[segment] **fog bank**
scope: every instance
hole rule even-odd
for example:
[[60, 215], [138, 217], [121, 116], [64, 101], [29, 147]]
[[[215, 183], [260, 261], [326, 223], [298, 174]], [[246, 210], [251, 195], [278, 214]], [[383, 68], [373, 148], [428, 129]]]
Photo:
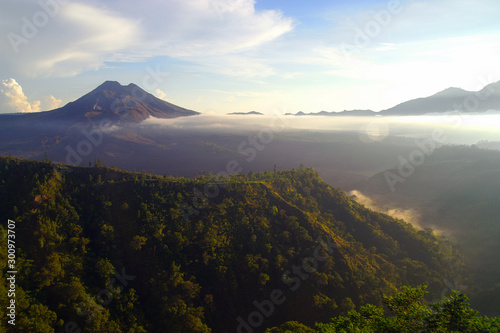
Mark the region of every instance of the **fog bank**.
[[205, 115], [168, 119], [158, 119], [150, 118], [140, 124], [145, 125], [158, 126], [171, 129], [209, 131], [236, 133], [254, 132], [265, 129], [280, 131], [298, 131], [302, 130], [317, 131], [344, 131], [357, 132], [361, 141], [371, 142], [384, 140], [387, 136], [398, 136], [416, 138], [430, 138], [435, 130], [439, 130], [443, 132], [446, 138], [445, 144], [475, 144], [481, 141], [500, 142], [500, 114], [449, 114], [426, 116], [391, 117], [350, 117], [304, 116], [286, 116], [282, 115], [270, 116], [224, 115]]

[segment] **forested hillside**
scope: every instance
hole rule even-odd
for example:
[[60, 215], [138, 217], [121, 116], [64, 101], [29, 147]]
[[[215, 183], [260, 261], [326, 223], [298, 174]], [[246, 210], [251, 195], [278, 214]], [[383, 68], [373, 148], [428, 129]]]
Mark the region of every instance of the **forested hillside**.
[[[98, 161], [94, 167], [79, 167], [2, 157], [0, 161], [0, 210], [3, 222], [0, 230], [6, 240], [6, 219], [15, 220], [16, 268], [16, 331], [25, 332], [137, 332], [259, 332], [292, 320], [311, 326], [369, 303], [381, 306], [384, 294], [393, 296], [401, 286], [428, 284], [429, 299], [438, 298], [445, 287], [444, 282], [462, 274], [462, 263], [451, 241], [435, 237], [430, 230], [418, 231], [405, 222], [367, 209], [320, 179], [314, 170], [302, 167], [297, 170], [219, 177], [204, 175], [191, 179], [128, 172], [102, 166]], [[2, 280], [6, 281], [7, 244], [1, 241]], [[0, 284], [0, 302], [7, 302], [5, 284]], [[1, 305], [0, 316], [6, 319], [6, 307]], [[9, 326], [3, 320], [1, 328]]]
[[412, 209], [419, 212], [421, 216], [420, 222], [423, 227], [433, 227], [453, 237], [460, 246], [466, 265], [472, 273], [476, 290], [469, 290], [468, 294], [474, 307], [483, 313], [492, 316], [498, 316], [500, 307], [500, 267], [498, 263], [498, 254], [500, 250], [500, 194], [500, 152], [478, 149], [474, 146], [455, 146], [438, 148], [422, 165], [415, 169], [415, 173], [402, 182], [395, 184], [395, 192], [391, 191], [385, 178], [386, 173], [391, 172], [397, 174], [397, 170], [385, 171], [376, 175], [365, 182], [359, 184], [358, 189], [371, 198], [381, 207], [404, 209]]

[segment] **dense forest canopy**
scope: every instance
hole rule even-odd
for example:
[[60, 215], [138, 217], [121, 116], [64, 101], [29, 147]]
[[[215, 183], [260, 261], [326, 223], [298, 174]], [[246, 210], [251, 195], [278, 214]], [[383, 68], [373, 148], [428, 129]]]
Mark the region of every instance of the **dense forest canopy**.
[[[453, 242], [435, 235], [429, 230], [417, 230], [406, 222], [369, 210], [345, 194], [322, 181], [314, 170], [302, 167], [294, 170], [230, 175], [223, 177], [205, 174], [192, 178], [160, 176], [105, 167], [98, 160], [93, 167], [73, 167], [48, 161], [30, 161], [3, 156], [0, 160], [0, 211], [3, 218], [15, 221], [17, 254], [16, 329], [25, 332], [139, 332], [207, 332], [241, 331], [263, 332], [267, 328], [293, 321], [312, 328], [318, 322], [328, 323], [333, 317], [346, 316], [346, 321], [384, 305], [384, 295], [394, 296], [402, 286], [428, 285], [427, 301], [440, 298], [447, 281], [455, 278], [466, 279], [461, 258]], [[2, 264], [6, 263], [7, 245], [2, 241], [0, 252]], [[7, 302], [5, 286], [1, 283], [0, 301]], [[6, 318], [5, 307], [1, 306], [0, 315]], [[0, 230], [6, 236], [7, 229], [3, 224]], [[6, 279], [4, 266], [2, 279]]]

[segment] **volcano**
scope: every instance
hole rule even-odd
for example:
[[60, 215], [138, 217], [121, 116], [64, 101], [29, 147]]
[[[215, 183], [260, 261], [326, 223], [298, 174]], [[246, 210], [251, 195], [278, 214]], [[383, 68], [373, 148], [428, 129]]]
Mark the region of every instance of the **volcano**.
[[200, 114], [198, 112], [185, 109], [157, 98], [133, 83], [124, 86], [115, 81], [106, 81], [94, 90], [75, 101], [70, 103], [59, 109], [52, 111], [50, 116], [62, 120], [67, 119], [77, 121], [88, 120], [93, 122], [105, 118], [114, 123], [119, 122], [140, 122], [150, 117], [159, 118], [173, 118]]
[[[196, 111], [186, 109], [157, 98], [136, 85], [132, 83], [125, 86], [115, 81], [106, 81], [90, 92], [58, 109], [43, 112], [20, 114], [0, 114], [0, 154], [36, 159], [42, 158], [46, 152], [54, 161], [65, 161], [68, 146], [76, 145], [84, 140], [88, 140], [84, 133], [98, 133], [99, 138], [103, 135], [108, 136], [107, 143], [115, 142], [112, 148], [101, 145], [91, 147], [93, 153], [110, 154], [114, 151], [118, 150], [127, 152], [131, 150], [130, 142], [150, 144], [151, 140], [147, 140], [137, 133], [137, 125], [149, 118], [173, 118], [199, 115]], [[120, 128], [118, 139], [111, 131]], [[109, 149], [106, 153], [101, 149]]]
[[19, 125], [48, 122], [57, 122], [59, 125], [64, 123], [68, 126], [90, 122], [96, 124], [103, 119], [114, 124], [119, 123], [138, 123], [150, 117], [159, 118], [174, 118], [178, 117], [198, 115], [199, 113], [195, 111], [186, 109], [157, 98], [133, 83], [125, 86], [115, 81], [106, 81], [95, 89], [75, 101], [71, 102], [60, 108], [54, 110], [36, 113], [15, 115], [4, 115], [0, 116], [1, 123], [10, 122], [14, 122]]

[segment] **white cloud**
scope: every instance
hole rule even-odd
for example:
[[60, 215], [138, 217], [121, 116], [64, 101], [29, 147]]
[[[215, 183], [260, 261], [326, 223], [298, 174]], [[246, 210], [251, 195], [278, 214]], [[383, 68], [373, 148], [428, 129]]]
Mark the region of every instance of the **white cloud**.
[[0, 113], [27, 113], [43, 111], [55, 109], [61, 106], [62, 100], [58, 99], [51, 95], [42, 99], [42, 101], [36, 100], [30, 102], [23, 90], [21, 85], [14, 78], [3, 80], [0, 81]]
[[164, 92], [160, 89], [156, 89], [155, 91], [155, 95], [159, 98], [164, 100], [166, 96], [167, 96], [165, 92]]
[[227, 54], [251, 49], [270, 41], [293, 29], [293, 22], [278, 11], [255, 11], [253, 0], [176, 0], [162, 1], [146, 0], [139, 3], [131, 0], [111, 0], [106, 2], [94, 0], [84, 2], [76, 1], [59, 4], [58, 0], [47, 0], [39, 2], [53, 4], [45, 9], [38, 2], [25, 0], [8, 2], [1, 0], [0, 5], [0, 34], [9, 37], [0, 39], [0, 74], [7, 71], [12, 77], [19, 73], [36, 76], [71, 76], [86, 70], [101, 68], [106, 62], [140, 61], [157, 56], [168, 56], [197, 62], [201, 56]]
[[[172, 0], [163, 2], [151, 2], [147, 12], [140, 13], [148, 19], [141, 21], [147, 32], [147, 38], [155, 42], [155, 49], [161, 54], [176, 57], [187, 57], [226, 54], [253, 48], [276, 38], [291, 30], [293, 26], [292, 20], [283, 16], [280, 11], [255, 11], [255, 0], [194, 0], [190, 1], [178, 0]], [[136, 2], [127, 2], [132, 6], [131, 10], [136, 11]], [[151, 10], [156, 11], [151, 17]]]
[[212, 73], [222, 74], [227, 76], [240, 77], [251, 79], [268, 77], [276, 74], [275, 70], [264, 61], [264, 60], [247, 56], [231, 55], [215, 56], [192, 57], [188, 58], [194, 63], [186, 68], [190, 71]]
[[39, 112], [41, 102], [37, 101], [29, 102], [23, 91], [21, 86], [17, 83], [15, 79], [11, 78], [6, 80], [2, 80], [0, 83], [0, 113], [16, 113], [20, 112], [24, 113], [33, 112]]
[[[38, 2], [22, 0], [9, 3], [9, 8], [0, 10], [0, 20], [5, 22], [0, 28], [0, 32], [9, 37], [0, 40], [0, 46], [3, 51], [0, 57], [2, 70], [13, 70], [12, 75], [21, 74], [31, 76], [72, 76], [85, 70], [98, 68], [109, 57], [114, 53], [127, 47], [131, 47], [138, 39], [137, 29], [135, 21], [121, 17], [103, 8], [76, 2], [69, 2], [65, 4], [60, 4], [55, 0]], [[51, 9], [44, 10], [40, 4], [50, 2]], [[6, 6], [5, 1], [1, 6]]]
[[52, 110], [57, 108], [61, 106], [62, 102], [62, 100], [58, 99], [51, 95], [50, 96], [46, 98], [46, 100], [44, 104], [44, 110]]
[[[19, 51], [16, 55], [8, 38], [0, 38], [0, 78], [31, 76], [71, 76], [85, 71], [115, 66], [112, 62], [142, 62], [155, 57], [167, 57], [183, 60], [170, 63], [191, 78], [196, 72], [199, 84], [222, 89], [242, 78], [253, 83], [265, 83], [273, 89], [279, 88], [286, 92], [299, 110], [310, 108], [312, 112], [324, 109], [363, 108], [382, 109], [411, 98], [427, 95], [450, 86], [458, 86], [468, 89], [477, 84], [476, 77], [495, 70], [500, 51], [498, 33], [500, 8], [495, 0], [417, 0], [401, 1], [405, 10], [392, 16], [390, 22], [364, 46], [357, 49], [350, 64], [339, 47], [342, 43], [353, 44], [357, 29], [365, 29], [377, 12], [388, 8], [389, 0], [368, 4], [330, 5], [335, 10], [319, 12], [312, 2], [308, 11], [316, 12], [314, 18], [297, 13], [297, 29], [291, 34], [296, 22], [278, 10], [256, 10], [255, 0], [145, 0], [140, 2], [129, 0], [73, 0], [59, 6], [54, 15], [47, 15], [47, 22], [38, 22], [32, 37], [22, 33], [44, 12], [39, 3], [57, 3], [63, 0], [0, 0], [0, 35], [7, 36], [12, 32], [27, 40], [17, 45]], [[197, 96], [200, 105], [205, 106], [211, 96]], [[222, 105], [214, 99], [212, 108], [217, 109]], [[43, 111], [48, 102], [40, 96]], [[214, 78], [213, 73], [234, 78]], [[240, 99], [234, 97], [233, 105], [225, 104], [229, 109]], [[257, 89], [246, 85], [237, 89]], [[194, 98], [185, 98], [190, 104]], [[251, 103], [259, 103], [256, 97]]]

